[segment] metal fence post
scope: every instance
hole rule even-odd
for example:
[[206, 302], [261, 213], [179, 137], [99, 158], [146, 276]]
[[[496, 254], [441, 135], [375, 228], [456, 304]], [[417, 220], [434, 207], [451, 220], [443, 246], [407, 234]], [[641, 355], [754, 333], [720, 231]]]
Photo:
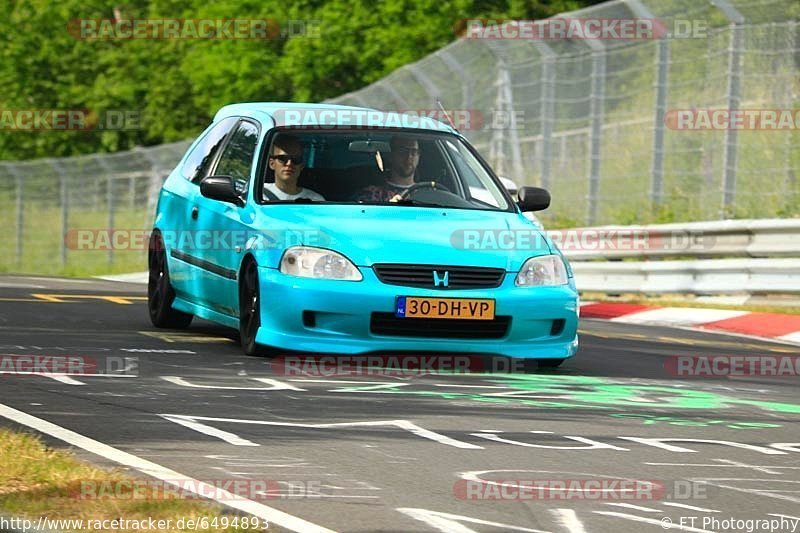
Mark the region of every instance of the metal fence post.
[[550, 178], [552, 163], [552, 137], [554, 121], [555, 86], [556, 71], [555, 66], [556, 54], [551, 47], [540, 41], [532, 41], [543, 57], [542, 66], [542, 82], [540, 106], [542, 143], [541, 166], [541, 186], [547, 189], [550, 185]]
[[58, 174], [60, 186], [61, 220], [61, 237], [60, 248], [61, 264], [63, 268], [67, 263], [67, 235], [69, 224], [69, 205], [67, 177], [58, 159], [52, 159], [48, 161]]
[[[731, 23], [729, 27], [731, 32], [729, 43], [729, 72], [727, 94], [728, 112], [732, 113], [739, 108], [741, 99], [742, 49], [744, 33], [743, 24], [745, 20], [739, 11], [726, 0], [716, 0], [712, 3], [721, 10]], [[720, 218], [727, 218], [731, 216], [735, 201], [736, 189], [738, 138], [738, 132], [736, 128], [727, 128], [725, 135], [725, 139], [723, 159], [723, 194]]]
[[500, 75], [500, 90], [504, 108], [508, 115], [508, 120], [509, 140], [511, 147], [512, 169], [512, 178], [518, 183], [525, 184], [528, 177], [523, 175], [523, 169], [518, 127], [514, 105], [514, 99], [510, 75], [505, 62], [501, 61], [498, 66], [498, 70]]
[[601, 168], [602, 128], [604, 117], [605, 89], [606, 79], [606, 54], [604, 45], [597, 41], [587, 40], [586, 44], [592, 49], [592, 63], [590, 109], [591, 122], [590, 137], [590, 150], [589, 192], [587, 202], [587, 223], [591, 226], [597, 222], [599, 198], [600, 172]]
[[15, 177], [16, 185], [16, 247], [15, 251], [17, 267], [21, 267], [24, 248], [24, 183], [22, 174], [18, 170], [16, 165], [8, 164], [7, 168], [11, 174]]
[[148, 218], [144, 221], [144, 226], [148, 230], [154, 216], [159, 197], [161, 187], [163, 183], [160, 166], [158, 160], [154, 157], [153, 150], [148, 148], [143, 148], [137, 147], [137, 150], [140, 150], [150, 165], [150, 177], [147, 189], [147, 212], [145, 216]]
[[502, 162], [505, 158], [504, 152], [505, 148], [505, 135], [502, 130], [498, 130], [493, 118], [501, 111], [507, 113], [508, 120], [506, 121], [511, 151], [511, 161], [512, 165], [511, 176], [506, 176], [524, 185], [527, 177], [523, 176], [521, 150], [514, 108], [514, 100], [511, 80], [506, 61], [500, 49], [490, 41], [481, 41], [497, 59], [497, 78], [494, 85], [497, 87], [495, 105], [492, 115], [492, 131], [490, 145], [490, 159], [495, 159], [491, 162], [498, 175], [504, 175], [504, 165], [497, 165], [498, 161]]
[[[667, 105], [670, 52], [670, 43], [666, 33], [662, 31], [657, 43], [656, 76], [656, 95], [654, 121], [653, 151], [651, 173], [651, 202], [653, 206], [659, 206], [663, 201], [663, 181], [665, 146], [665, 118]], [[626, 0], [626, 3], [635, 16], [652, 21], [656, 19], [655, 15], [639, 0]]]
[[[107, 177], [107, 191], [108, 219], [108, 230], [113, 235], [115, 221], [114, 220], [114, 194], [113, 196], [114, 182], [113, 177], [109, 174]], [[108, 263], [110, 267], [113, 263], [113, 245], [110, 245], [108, 253]], [[113, 239], [109, 239], [109, 242], [113, 242]]]
[[[113, 193], [114, 187], [114, 182], [111, 167], [103, 156], [96, 156], [95, 158], [100, 166], [106, 171], [106, 182], [107, 186], [106, 191], [106, 202], [108, 210], [108, 220], [107, 229], [110, 233], [108, 242], [113, 243], [114, 217], [114, 197]], [[109, 246], [108, 255], [108, 264], [110, 267], [113, 263], [113, 244]]]
[[658, 49], [655, 111], [652, 168], [651, 199], [653, 205], [658, 207], [663, 201], [663, 184], [665, 141], [665, 121], [668, 93], [668, 80], [670, 53], [670, 42], [665, 36], [658, 40]]

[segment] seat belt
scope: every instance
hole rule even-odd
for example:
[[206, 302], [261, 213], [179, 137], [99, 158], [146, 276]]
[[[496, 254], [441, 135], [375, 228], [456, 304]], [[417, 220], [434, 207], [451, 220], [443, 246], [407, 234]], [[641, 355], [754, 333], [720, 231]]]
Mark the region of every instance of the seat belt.
[[271, 201], [281, 201], [274, 193], [265, 186], [263, 188], [263, 192], [266, 197]]

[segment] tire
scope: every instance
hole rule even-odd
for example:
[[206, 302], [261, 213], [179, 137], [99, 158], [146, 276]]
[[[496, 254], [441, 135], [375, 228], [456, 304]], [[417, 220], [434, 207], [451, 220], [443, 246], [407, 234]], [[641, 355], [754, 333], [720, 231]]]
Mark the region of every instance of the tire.
[[534, 373], [540, 370], [557, 368], [563, 363], [565, 359], [557, 359], [524, 359], [522, 366], [524, 373]]
[[148, 257], [149, 276], [148, 283], [148, 308], [151, 321], [154, 326], [159, 328], [184, 329], [190, 325], [193, 315], [173, 309], [172, 304], [175, 298], [175, 294], [170, 282], [165, 249], [160, 234], [154, 231], [149, 242]]
[[265, 351], [264, 347], [256, 343], [256, 335], [261, 324], [260, 311], [260, 293], [257, 266], [253, 260], [247, 262], [241, 273], [239, 288], [239, 301], [240, 305], [239, 324], [240, 341], [242, 349], [246, 355], [263, 355]]
[[538, 362], [540, 368], [556, 368], [560, 366], [566, 359], [540, 359], [536, 361]]

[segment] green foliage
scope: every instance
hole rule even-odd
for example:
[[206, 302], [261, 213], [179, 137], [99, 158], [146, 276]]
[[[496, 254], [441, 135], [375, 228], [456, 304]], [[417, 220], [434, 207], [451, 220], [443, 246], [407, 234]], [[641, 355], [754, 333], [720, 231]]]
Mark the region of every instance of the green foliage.
[[[365, 0], [302, 0], [292, 3], [271, 0], [126, 0], [123, 4], [106, 0], [5, 0], [0, 6], [0, 110], [84, 109], [99, 113], [108, 110], [131, 110], [141, 115], [141, 128], [119, 131], [0, 131], [0, 161], [118, 151], [184, 139], [198, 134], [220, 107], [231, 102], [256, 101], [318, 101], [352, 91], [383, 77], [403, 65], [419, 59], [454, 40], [456, 23], [461, 19], [496, 17], [541, 18], [593, 4], [599, 0], [415, 0], [391, 0], [380, 2]], [[270, 19], [285, 29], [287, 20], [303, 21], [320, 32], [318, 37], [293, 35], [268, 39], [204, 40], [157, 39], [107, 40], [78, 39], [67, 30], [71, 20], [112, 19]]]

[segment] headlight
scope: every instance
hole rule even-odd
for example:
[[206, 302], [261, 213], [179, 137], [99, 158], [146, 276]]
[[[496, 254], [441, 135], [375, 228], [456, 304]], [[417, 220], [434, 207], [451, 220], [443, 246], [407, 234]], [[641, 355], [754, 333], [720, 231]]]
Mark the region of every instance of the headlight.
[[564, 285], [568, 283], [568, 278], [566, 268], [563, 261], [559, 255], [547, 255], [528, 259], [523, 265], [516, 278], [515, 284], [520, 287], [527, 286], [551, 286]]
[[334, 251], [310, 247], [299, 246], [290, 248], [285, 252], [280, 264], [280, 271], [285, 274], [301, 277], [357, 281], [361, 281], [363, 277], [358, 269], [344, 256]]

